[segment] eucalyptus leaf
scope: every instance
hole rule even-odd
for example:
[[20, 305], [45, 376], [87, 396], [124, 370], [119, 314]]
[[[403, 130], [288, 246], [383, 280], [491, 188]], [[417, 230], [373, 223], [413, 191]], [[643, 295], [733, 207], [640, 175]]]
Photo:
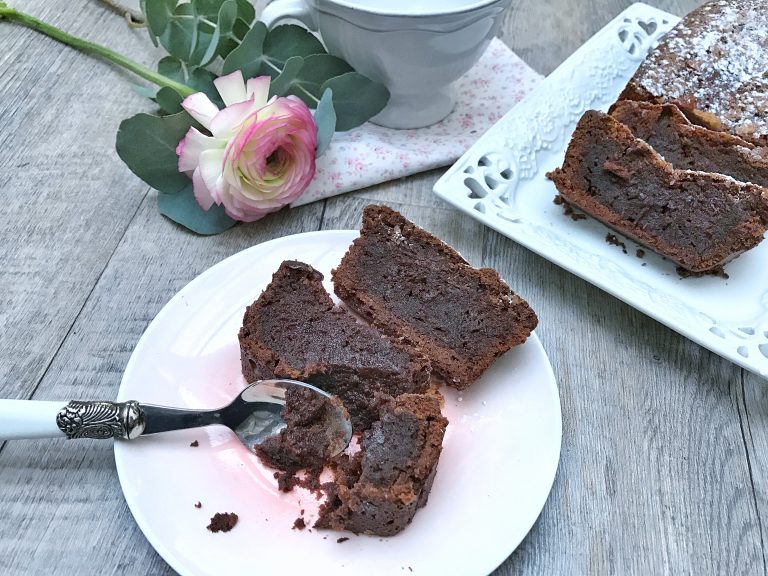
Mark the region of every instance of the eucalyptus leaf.
[[255, 9], [249, 0], [237, 0], [238, 11], [237, 15], [238, 19], [242, 20], [248, 26], [252, 25], [256, 17]]
[[196, 90], [205, 93], [218, 107], [223, 108], [223, 104], [213, 82], [217, 76], [203, 68], [198, 68], [190, 67], [178, 59], [167, 55], [158, 62], [158, 72], [172, 80], [182, 83]]
[[[215, 25], [211, 32], [208, 22], [212, 21], [210, 17], [205, 17], [202, 13], [197, 14], [201, 18], [198, 31], [198, 47], [189, 62], [201, 67], [210, 63], [219, 53], [219, 48], [231, 39], [233, 26], [237, 17], [238, 6], [236, 0], [226, 0], [220, 3], [220, 8], [213, 18]], [[209, 29], [204, 33], [203, 28]]]
[[201, 208], [194, 197], [191, 180], [187, 179], [187, 187], [179, 192], [171, 194], [160, 192], [158, 196], [158, 206], [161, 213], [175, 222], [198, 234], [205, 235], [211, 235], [220, 233], [234, 226], [236, 221], [227, 216], [222, 206], [214, 205], [207, 211]]
[[156, 101], [163, 111], [169, 114], [175, 114], [183, 110], [181, 103], [183, 99], [174, 89], [166, 86], [159, 89], [155, 97]]
[[226, 58], [223, 65], [222, 74], [226, 75], [240, 69], [245, 80], [259, 75], [259, 70], [262, 63], [263, 51], [263, 47], [267, 34], [267, 27], [263, 22], [257, 21], [244, 37], [240, 45], [236, 49], [232, 50]]
[[[189, 62], [197, 47], [198, 33], [198, 20], [193, 3], [185, 3], [176, 6], [165, 30], [158, 38], [163, 47], [173, 56], [185, 62]], [[148, 3], [151, 4], [153, 0]]]
[[273, 63], [282, 63], [294, 56], [306, 57], [315, 54], [325, 54], [326, 50], [321, 42], [310, 32], [304, 27], [293, 24], [287, 24], [278, 26], [270, 30], [265, 41], [263, 51]]
[[118, 155], [132, 172], [153, 188], [168, 194], [180, 192], [190, 185], [190, 180], [185, 174], [178, 172], [178, 158], [176, 151], [178, 144], [192, 126], [200, 127], [185, 111], [180, 113], [161, 117], [140, 113], [122, 121], [117, 132], [116, 149]]
[[304, 59], [299, 56], [293, 56], [285, 62], [282, 72], [270, 82], [270, 96], [276, 95], [281, 96], [285, 95], [289, 88], [291, 88], [294, 81], [304, 65]]
[[141, 96], [154, 100], [159, 90], [158, 86], [146, 86], [133, 84], [132, 86], [133, 90]]
[[389, 99], [389, 92], [384, 85], [375, 82], [356, 72], [349, 72], [326, 81], [322, 86], [320, 90], [333, 89], [333, 106], [337, 115], [336, 130], [345, 131], [361, 125], [381, 111], [386, 105]]
[[317, 136], [316, 157], [320, 157], [325, 152], [333, 137], [336, 126], [336, 114], [334, 109], [332, 100], [333, 94], [329, 87], [322, 95], [314, 113], [314, 119], [317, 129]]
[[354, 70], [344, 60], [328, 54], [315, 54], [304, 58], [304, 63], [298, 74], [282, 92], [283, 95], [292, 94], [302, 99], [309, 107], [314, 108], [323, 93], [320, 88], [326, 81], [335, 77]]
[[147, 27], [154, 44], [157, 45], [156, 38], [163, 34], [166, 30], [169, 24], [176, 5], [176, 0], [141, 0], [141, 9], [144, 15], [147, 25]]

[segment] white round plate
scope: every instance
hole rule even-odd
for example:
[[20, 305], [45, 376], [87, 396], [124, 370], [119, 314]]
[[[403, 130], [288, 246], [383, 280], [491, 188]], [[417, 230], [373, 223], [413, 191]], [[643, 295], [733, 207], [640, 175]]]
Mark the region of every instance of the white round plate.
[[[136, 521], [154, 548], [175, 570], [184, 575], [395, 574], [444, 574], [485, 575], [498, 566], [519, 544], [537, 519], [551, 489], [559, 458], [562, 425], [558, 391], [549, 361], [536, 335], [498, 360], [471, 389], [461, 395], [446, 389], [444, 413], [450, 422], [429, 502], [399, 536], [383, 538], [324, 531], [291, 529], [302, 509], [309, 525], [316, 519], [317, 500], [302, 489], [287, 494], [278, 492], [273, 474], [226, 429], [218, 426], [150, 436], [115, 444], [115, 459], [123, 492]], [[252, 247], [217, 264], [187, 285], [164, 307], [142, 336], [127, 366], [118, 399], [189, 408], [211, 408], [226, 404], [246, 385], [240, 371], [237, 335], [245, 308], [258, 297], [283, 259], [297, 259], [311, 264], [326, 276], [325, 286], [331, 294], [330, 274], [358, 233], [354, 231], [321, 231], [285, 237]], [[227, 533], [211, 533], [205, 528], [215, 512], [236, 512], [240, 518], [235, 528]], [[343, 536], [351, 538], [340, 544], [336, 540]]]

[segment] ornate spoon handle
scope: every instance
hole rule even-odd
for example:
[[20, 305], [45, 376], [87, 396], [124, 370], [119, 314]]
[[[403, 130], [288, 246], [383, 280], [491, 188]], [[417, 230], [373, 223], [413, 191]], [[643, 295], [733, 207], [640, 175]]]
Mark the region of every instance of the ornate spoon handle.
[[98, 401], [71, 401], [67, 403], [55, 401], [0, 400], [0, 440], [28, 438], [49, 438], [63, 436], [70, 438], [119, 438], [130, 439], [139, 436], [144, 430], [144, 411], [137, 401], [118, 402]]

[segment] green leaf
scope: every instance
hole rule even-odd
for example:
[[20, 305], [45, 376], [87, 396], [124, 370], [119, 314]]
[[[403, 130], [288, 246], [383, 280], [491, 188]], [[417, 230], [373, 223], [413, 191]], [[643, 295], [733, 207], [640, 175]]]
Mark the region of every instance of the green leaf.
[[326, 81], [322, 86], [320, 90], [333, 89], [333, 105], [337, 115], [336, 130], [345, 131], [363, 124], [382, 110], [386, 105], [389, 99], [389, 93], [385, 86], [375, 82], [356, 72], [349, 72]]
[[155, 86], [146, 86], [133, 84], [132, 87], [135, 92], [141, 96], [154, 100], [159, 90], [159, 88]]
[[242, 20], [246, 25], [251, 26], [256, 18], [255, 9], [249, 0], [237, 0], [238, 11], [237, 15], [238, 19]]
[[237, 15], [238, 6], [236, 0], [227, 0], [220, 4], [220, 9], [211, 17], [198, 11], [198, 16], [209, 21], [214, 21], [216, 25], [212, 31], [208, 23], [201, 20], [199, 24], [197, 49], [190, 59], [190, 63], [199, 66], [204, 66], [210, 63], [219, 53], [219, 48], [232, 38], [232, 31]]
[[304, 64], [304, 59], [299, 56], [293, 56], [286, 61], [282, 71], [278, 76], [271, 81], [270, 86], [270, 95], [284, 96], [292, 84], [301, 70]]
[[213, 82], [217, 76], [203, 68], [191, 68], [178, 59], [167, 55], [158, 62], [158, 72], [172, 80], [182, 83], [196, 90], [204, 93], [216, 104], [221, 108], [224, 106], [217, 91]]
[[213, 205], [207, 212], [201, 208], [194, 197], [192, 184], [187, 178], [188, 186], [180, 192], [171, 194], [160, 192], [158, 196], [158, 206], [161, 213], [175, 222], [198, 234], [205, 235], [212, 235], [220, 233], [234, 226], [237, 222], [225, 214], [223, 206]]
[[316, 54], [304, 58], [304, 64], [297, 76], [283, 92], [283, 94], [292, 94], [302, 99], [310, 108], [314, 108], [323, 93], [321, 87], [329, 79], [354, 70], [344, 60], [328, 54]]
[[336, 114], [333, 105], [332, 98], [333, 94], [331, 89], [326, 89], [321, 98], [314, 113], [314, 119], [317, 129], [317, 138], [316, 157], [320, 157], [324, 153], [331, 141], [335, 131], [336, 123]]
[[263, 51], [274, 64], [283, 63], [293, 56], [306, 57], [315, 54], [325, 54], [326, 50], [318, 39], [304, 27], [292, 24], [288, 24], [275, 27], [270, 30], [265, 41]]
[[262, 62], [264, 41], [267, 35], [267, 29], [263, 22], [257, 21], [244, 37], [240, 46], [230, 52], [226, 58], [223, 65], [222, 74], [226, 75], [240, 69], [245, 80], [259, 75], [259, 71]]
[[175, 114], [183, 110], [181, 103], [183, 99], [175, 90], [169, 87], [161, 87], [154, 98], [163, 111], [169, 114]]
[[181, 191], [190, 184], [189, 178], [178, 171], [178, 159], [176, 148], [191, 126], [200, 126], [185, 112], [161, 117], [140, 113], [122, 121], [117, 132], [116, 143], [116, 150], [119, 156], [132, 172], [149, 185], [161, 192], [172, 194]]
[[176, 0], [141, 0], [141, 9], [147, 23], [147, 27], [154, 44], [157, 45], [157, 38], [165, 32], [171, 20], [176, 3]]
[[177, 5], [172, 15], [165, 30], [158, 38], [163, 47], [173, 56], [185, 62], [189, 62], [197, 47], [198, 35], [198, 18], [193, 4], [187, 3]]

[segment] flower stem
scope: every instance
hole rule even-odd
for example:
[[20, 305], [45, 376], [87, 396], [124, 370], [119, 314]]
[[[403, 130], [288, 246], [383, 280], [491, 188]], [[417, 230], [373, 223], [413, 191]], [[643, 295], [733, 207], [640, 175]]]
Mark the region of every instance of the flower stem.
[[98, 56], [118, 65], [159, 86], [172, 88], [183, 98], [197, 92], [188, 86], [170, 79], [143, 66], [110, 49], [100, 45], [69, 34], [32, 16], [8, 7], [0, 1], [0, 20], [6, 19], [15, 22], [33, 29], [56, 40], [86, 53]]

